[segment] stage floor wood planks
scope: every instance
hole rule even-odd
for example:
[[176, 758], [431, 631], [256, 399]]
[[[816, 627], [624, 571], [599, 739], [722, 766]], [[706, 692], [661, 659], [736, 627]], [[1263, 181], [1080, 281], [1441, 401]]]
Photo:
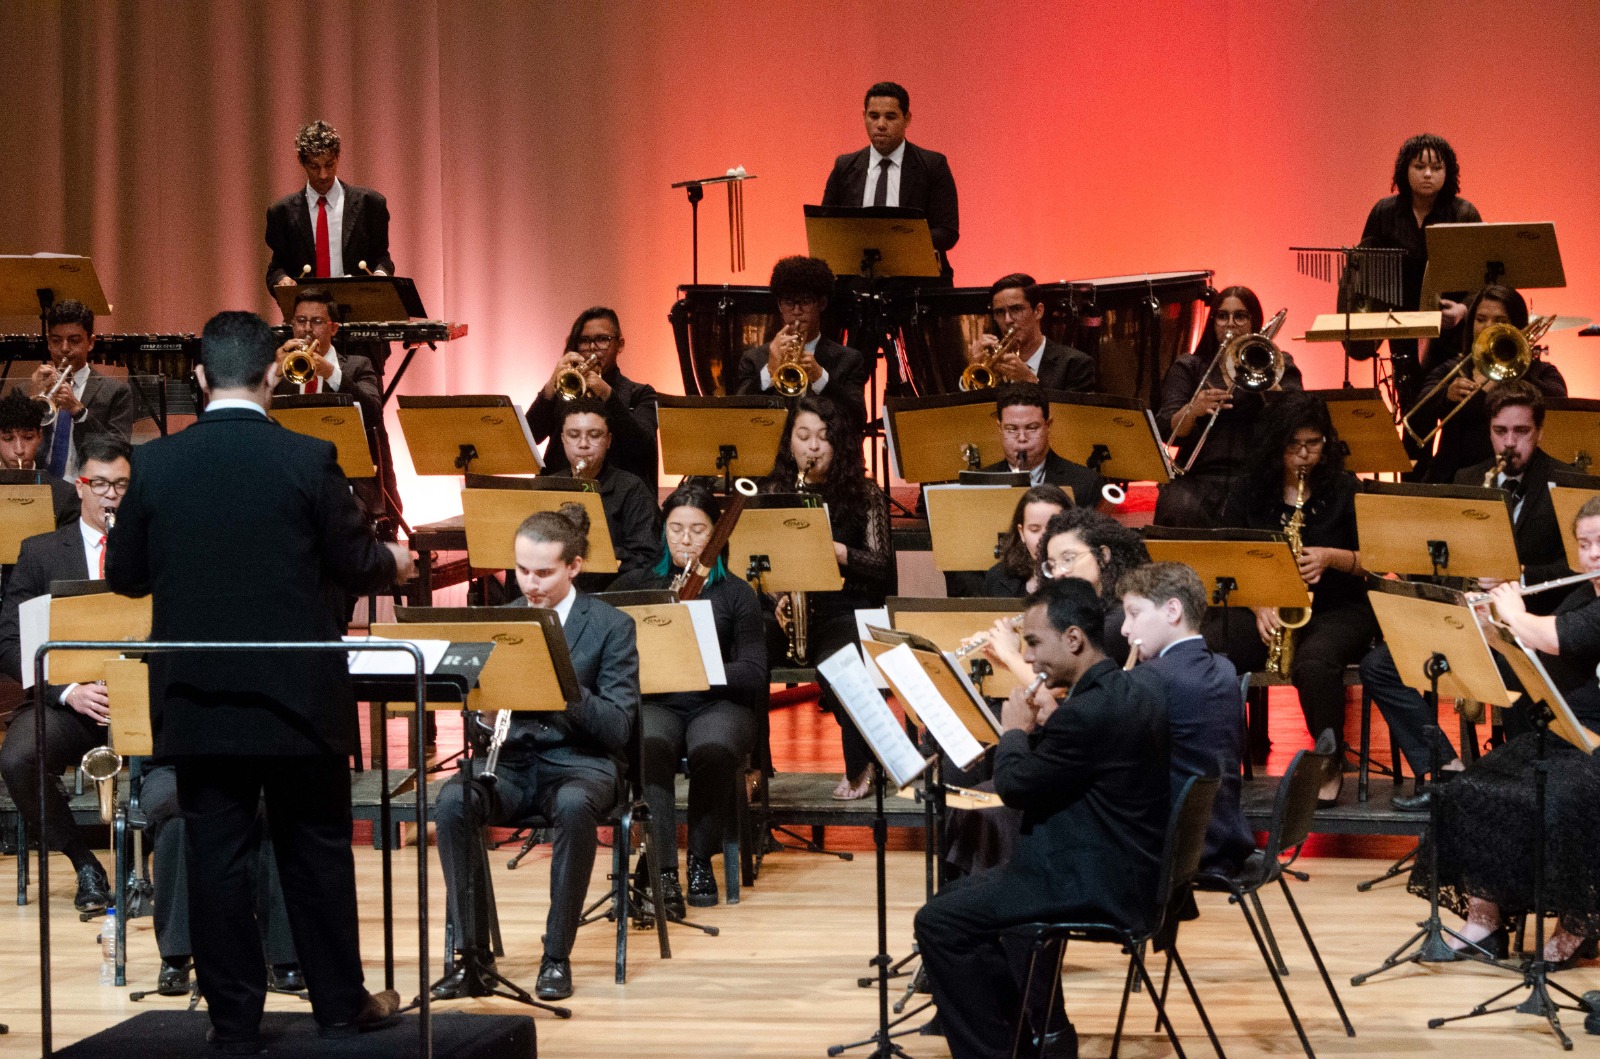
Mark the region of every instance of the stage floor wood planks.
[[[856, 1040], [871, 1030], [876, 1010], [873, 992], [857, 988], [874, 944], [873, 858], [859, 853], [853, 863], [788, 851], [767, 857], [761, 879], [739, 905], [692, 911], [697, 919], [722, 928], [716, 939], [680, 927], [672, 930], [673, 959], [659, 960], [652, 935], [632, 935], [628, 985], [611, 981], [613, 933], [608, 923], [583, 928], [574, 955], [576, 993], [570, 1022], [538, 1014], [539, 1054], [546, 1057], [646, 1055], [668, 1059], [710, 1056], [821, 1058], [828, 1045]], [[1357, 1038], [1345, 1038], [1280, 896], [1264, 897], [1291, 970], [1288, 986], [1320, 1056], [1546, 1056], [1560, 1053], [1541, 1022], [1528, 1016], [1504, 1015], [1428, 1031], [1426, 1018], [1461, 1013], [1512, 983], [1508, 974], [1466, 964], [1398, 971], [1354, 989], [1349, 975], [1372, 967], [1407, 937], [1427, 907], [1395, 883], [1362, 895], [1353, 886], [1383, 867], [1377, 860], [1329, 858], [1302, 862], [1313, 878], [1296, 891], [1357, 1029]], [[1217, 895], [1200, 895], [1202, 917], [1182, 929], [1184, 953], [1230, 1057], [1302, 1055], [1239, 913]], [[94, 923], [79, 923], [70, 910], [71, 878], [60, 858], [53, 865], [56, 1044], [62, 1046], [140, 1011], [185, 1003], [171, 997], [128, 1003], [128, 991], [151, 986], [158, 966], [150, 918], [131, 923], [128, 990], [98, 985], [99, 956]], [[13, 1032], [0, 1040], [0, 1056], [39, 1055], [35, 905], [20, 908], [8, 902], [0, 918], [0, 1018]], [[504, 869], [509, 849], [491, 855], [508, 952], [501, 970], [530, 989], [536, 974], [548, 883], [547, 855], [538, 852], [513, 873]], [[1069, 1010], [1084, 1038], [1084, 1056], [1107, 1055], [1120, 983], [1120, 962], [1104, 945], [1071, 949], [1065, 984]], [[916, 853], [894, 852], [889, 864], [891, 949], [898, 958], [908, 947], [910, 921], [923, 896], [923, 859]], [[356, 855], [363, 896], [363, 936], [369, 986], [382, 984], [378, 854], [358, 846]], [[415, 991], [415, 934], [403, 912], [414, 897], [413, 849], [396, 860], [400, 989], [407, 998]], [[1132, 1002], [1124, 1054], [1135, 1057], [1172, 1054], [1169, 1044], [1151, 1033], [1151, 1008], [1137, 995]], [[1176, 1022], [1194, 1055], [1211, 1054], [1185, 999], [1174, 1004]], [[1557, 980], [1577, 993], [1600, 986], [1600, 964], [1563, 972]], [[430, 944], [437, 964], [442, 937], [443, 889], [435, 861], [431, 892], [436, 926]], [[941, 1038], [911, 1037], [902, 1043], [918, 1059], [948, 1055]], [[444, 1008], [519, 1011], [513, 1002], [472, 1002]], [[301, 1001], [269, 996], [271, 1010], [309, 1010]], [[1580, 1048], [1589, 1047], [1578, 1016], [1563, 1019]], [[597, 870], [592, 895], [605, 884]]]

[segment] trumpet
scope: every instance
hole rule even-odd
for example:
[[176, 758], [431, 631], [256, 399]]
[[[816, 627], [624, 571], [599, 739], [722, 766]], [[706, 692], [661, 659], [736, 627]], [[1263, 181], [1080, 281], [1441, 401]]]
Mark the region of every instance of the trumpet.
[[[1241, 389], [1258, 394], [1277, 388], [1284, 374], [1285, 362], [1283, 353], [1273, 340], [1286, 320], [1287, 308], [1278, 311], [1259, 332], [1227, 337], [1190, 398], [1191, 405], [1219, 369], [1229, 392]], [[1218, 418], [1213, 412], [1183, 467], [1173, 469], [1186, 474], [1193, 466]], [[1177, 429], [1175, 424], [1165, 446], [1170, 447], [1177, 443]]]
[[302, 340], [302, 345], [286, 354], [284, 358], [281, 374], [286, 381], [302, 386], [315, 375], [315, 364], [316, 342], [315, 338]]
[[991, 389], [1001, 381], [997, 366], [1000, 360], [1016, 351], [1012, 342], [1017, 328], [1013, 324], [997, 344], [967, 365], [960, 376], [959, 387], [961, 391], [966, 392]]
[[784, 349], [784, 358], [773, 375], [773, 384], [779, 393], [786, 397], [793, 398], [802, 395], [810, 386], [810, 380], [806, 371], [799, 362], [804, 350], [804, 340], [800, 331], [796, 330], [792, 334]]
[[110, 745], [103, 745], [89, 749], [80, 760], [80, 767], [87, 778], [95, 782], [97, 787], [100, 815], [102, 822], [112, 823], [116, 801], [116, 778], [122, 766], [122, 758]]
[[1458, 374], [1470, 367], [1472, 374], [1488, 381], [1505, 382], [1520, 378], [1527, 373], [1533, 359], [1533, 346], [1549, 329], [1554, 320], [1554, 316], [1535, 316], [1524, 330], [1507, 323], [1489, 325], [1475, 337], [1470, 351], [1402, 418], [1401, 423], [1406, 432], [1417, 445], [1425, 449], [1449, 421], [1468, 403], [1464, 400], [1458, 403], [1424, 436], [1417, 433], [1410, 419], [1448, 387]]
[[[964, 645], [957, 648], [953, 653], [954, 657], [959, 660], [985, 647], [991, 639], [990, 635], [986, 633], [980, 633]], [[1024, 615], [1018, 614], [1006, 620], [1006, 626], [1013, 631], [1021, 628]]]
[[557, 396], [564, 400], [573, 400], [588, 395], [586, 375], [598, 365], [600, 354], [590, 353], [580, 366], [563, 368], [556, 374], [555, 389]]
[[73, 375], [68, 361], [62, 359], [61, 363], [52, 363], [58, 376], [48, 391], [39, 397], [54, 410], [56, 398], [64, 386], [70, 385]]

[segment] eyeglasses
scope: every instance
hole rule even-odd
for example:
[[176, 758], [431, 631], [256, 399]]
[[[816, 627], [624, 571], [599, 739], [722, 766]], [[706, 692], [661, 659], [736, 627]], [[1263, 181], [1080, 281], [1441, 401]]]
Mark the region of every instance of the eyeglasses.
[[330, 318], [326, 317], [317, 317], [295, 316], [292, 321], [293, 325], [297, 327], [308, 328], [317, 328], [325, 325], [330, 322]]
[[603, 349], [613, 347], [619, 341], [616, 335], [595, 335], [593, 336], [583, 336], [578, 339], [577, 348], [594, 348]]
[[995, 319], [1000, 320], [1008, 319], [1012, 317], [1025, 317], [1033, 314], [1033, 307], [1024, 304], [992, 308], [991, 314]]
[[1046, 429], [1046, 423], [1034, 423], [1021, 425], [1009, 424], [1002, 425], [1000, 429], [1003, 435], [1008, 438], [1032, 438]]
[[595, 428], [587, 431], [577, 430], [564, 430], [562, 435], [564, 440], [576, 443], [581, 440], [587, 440], [594, 444], [606, 440], [609, 436], [609, 431], [602, 428]]
[[1088, 553], [1084, 551], [1077, 551], [1064, 554], [1056, 558], [1044, 560], [1041, 565], [1041, 571], [1047, 579], [1055, 579], [1066, 575], [1074, 569], [1079, 559]]
[[1319, 437], [1314, 439], [1297, 441], [1291, 440], [1284, 445], [1284, 454], [1293, 455], [1303, 451], [1309, 454], [1321, 452], [1326, 445], [1326, 437]]
[[1246, 310], [1228, 311], [1219, 310], [1213, 313], [1213, 321], [1227, 324], [1240, 324], [1248, 326], [1252, 323], [1252, 315]]
[[797, 311], [808, 310], [820, 304], [819, 299], [809, 298], [778, 298], [778, 305], [781, 311]]
[[121, 478], [113, 480], [97, 477], [92, 479], [80, 476], [77, 480], [79, 484], [88, 486], [93, 494], [99, 496], [104, 496], [114, 493], [120, 495], [126, 493], [131, 480], [127, 478]]

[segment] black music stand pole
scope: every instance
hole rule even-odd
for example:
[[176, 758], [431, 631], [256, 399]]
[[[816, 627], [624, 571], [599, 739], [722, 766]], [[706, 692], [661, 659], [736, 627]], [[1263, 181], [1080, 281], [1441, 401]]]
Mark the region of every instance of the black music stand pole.
[[692, 217], [692, 282], [698, 285], [698, 206], [704, 196], [703, 184], [696, 182], [690, 182], [685, 187]]

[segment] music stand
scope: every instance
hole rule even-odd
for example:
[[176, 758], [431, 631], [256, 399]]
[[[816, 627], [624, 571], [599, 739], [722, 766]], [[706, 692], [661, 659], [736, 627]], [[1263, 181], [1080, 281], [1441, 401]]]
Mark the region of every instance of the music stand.
[[683, 397], [660, 395], [656, 404], [663, 472], [669, 474], [723, 478], [724, 493], [732, 495], [734, 477], [761, 479], [772, 472], [788, 414], [785, 400], [772, 396]]
[[274, 395], [271, 400], [269, 417], [291, 431], [334, 443], [337, 463], [347, 478], [370, 478], [376, 475], [362, 410], [351, 395], [344, 393], [320, 393], [299, 395]]
[[1442, 314], [1437, 310], [1427, 311], [1403, 311], [1318, 314], [1300, 339], [1309, 343], [1363, 341], [1379, 342], [1392, 339], [1436, 338], [1440, 334]]
[[29, 537], [50, 532], [56, 528], [52, 490], [45, 482], [45, 471], [20, 471], [7, 469], [0, 471], [0, 564], [11, 565], [17, 562], [22, 541]]
[[1600, 456], [1600, 400], [1568, 398], [1547, 398], [1545, 402], [1546, 414], [1539, 447], [1559, 462], [1571, 464], [1578, 473], [1587, 473], [1594, 468], [1595, 458]]
[[1516, 289], [1557, 288], [1567, 286], [1553, 222], [1530, 223], [1451, 223], [1430, 225], [1424, 229], [1428, 254], [1420, 305], [1433, 306], [1444, 292], [1473, 291], [1490, 284], [1501, 284]]
[[1566, 476], [1571, 479], [1588, 478], [1584, 485], [1566, 484], [1558, 481], [1551, 484], [1550, 492], [1562, 538], [1568, 568], [1576, 571], [1581, 569], [1574, 527], [1574, 523], [1578, 512], [1586, 501], [1600, 495], [1600, 478], [1574, 475]]
[[0, 255], [0, 316], [30, 316], [38, 313], [41, 323], [41, 337], [45, 334], [44, 315], [55, 302], [76, 299], [98, 316], [111, 314], [112, 308], [105, 296], [91, 259], [85, 256], [44, 253], [31, 255]]
[[1159, 437], [1152, 413], [1141, 401], [1109, 395], [1067, 393], [1050, 391], [1050, 404], [1052, 449], [1063, 458], [1080, 463], [1106, 478], [1121, 481], [1148, 481], [1161, 484], [1171, 480], [1171, 468], [1166, 449]]
[[909, 718], [932, 734], [941, 748], [959, 768], [967, 768], [982, 754], [982, 748], [996, 746], [1000, 737], [1000, 723], [951, 655], [926, 639], [903, 631], [869, 627], [873, 639], [862, 643], [890, 684]]
[[[1016, 618], [1023, 611], [1023, 600], [1006, 598], [928, 598], [890, 597], [886, 603], [890, 624], [896, 632], [919, 637], [943, 651], [955, 652], [963, 639], [988, 631], [995, 621]], [[1009, 670], [996, 670], [979, 651], [965, 657], [972, 682], [989, 698], [1003, 698], [1021, 684]]]
[[417, 475], [457, 475], [472, 471], [482, 474], [501, 475], [538, 474], [543, 467], [522, 409], [504, 395], [420, 396], [399, 395], [397, 415]]
[[1412, 470], [1415, 462], [1407, 453], [1394, 428], [1394, 415], [1377, 389], [1339, 388], [1309, 392], [1325, 402], [1340, 439], [1348, 448], [1344, 468], [1353, 474], [1386, 473], [1402, 474]]
[[1498, 489], [1368, 481], [1354, 499], [1363, 566], [1368, 570], [1410, 576], [1449, 576], [1517, 581], [1521, 575], [1506, 492]]
[[[339, 320], [344, 323], [379, 322], [397, 321], [427, 316], [411, 277], [369, 275], [333, 277], [293, 277], [298, 283], [328, 290], [336, 302]], [[273, 288], [272, 292], [286, 320], [292, 316], [294, 297], [299, 287], [287, 284]]]
[[1191, 566], [1211, 592], [1210, 605], [1219, 607], [1274, 608], [1310, 608], [1310, 590], [1301, 578], [1284, 533], [1235, 529], [1169, 529], [1145, 527], [1146, 546], [1153, 562], [1175, 562]]
[[824, 260], [836, 276], [861, 276], [870, 280], [891, 277], [939, 277], [940, 268], [927, 221], [922, 211], [903, 207], [836, 207], [805, 205], [804, 210], [809, 256]]
[[728, 567], [736, 573], [740, 571], [761, 591], [774, 593], [838, 591], [843, 585], [826, 508], [810, 505], [809, 498], [798, 496], [768, 495], [755, 498], [745, 507], [729, 541]]
[[924, 489], [935, 567], [942, 571], [985, 571], [995, 563], [1000, 541], [1011, 531], [1012, 516], [1018, 502], [1027, 491], [1026, 487], [1004, 486], [931, 484]]
[[[49, 604], [49, 639], [61, 641], [108, 640], [141, 641], [150, 639], [152, 610], [150, 596], [135, 599], [111, 593], [103, 580], [65, 580], [51, 582]], [[107, 662], [120, 658], [120, 652], [76, 651], [62, 653], [47, 666], [47, 677], [53, 684], [92, 683], [102, 680]]]
[[669, 592], [619, 592], [595, 594], [632, 618], [635, 623], [640, 664], [640, 691], [643, 696], [709, 690], [712, 685], [706, 662], [710, 656], [721, 657], [714, 624], [708, 628], [694, 621], [690, 602], [676, 602]]
[[470, 473], [461, 497], [470, 567], [480, 570], [511, 570], [515, 568], [514, 537], [523, 520], [537, 511], [557, 511], [563, 504], [575, 502], [583, 506], [590, 519], [589, 554], [584, 563], [585, 571], [603, 574], [616, 573], [619, 568], [601, 498], [592, 481], [565, 477], [535, 478], [502, 478]]
[[995, 396], [987, 390], [927, 397], [886, 397], [884, 414], [885, 438], [894, 472], [908, 484], [955, 481], [961, 471], [991, 465], [1005, 458], [995, 415]]

